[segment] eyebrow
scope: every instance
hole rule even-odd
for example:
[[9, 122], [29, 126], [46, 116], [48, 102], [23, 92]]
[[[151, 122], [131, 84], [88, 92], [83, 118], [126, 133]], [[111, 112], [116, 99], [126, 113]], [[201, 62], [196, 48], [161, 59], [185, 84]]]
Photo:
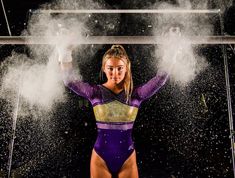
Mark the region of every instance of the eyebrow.
[[[119, 65], [116, 67], [121, 67], [125, 65]], [[114, 66], [108, 65], [106, 66], [111, 67], [112, 67]]]

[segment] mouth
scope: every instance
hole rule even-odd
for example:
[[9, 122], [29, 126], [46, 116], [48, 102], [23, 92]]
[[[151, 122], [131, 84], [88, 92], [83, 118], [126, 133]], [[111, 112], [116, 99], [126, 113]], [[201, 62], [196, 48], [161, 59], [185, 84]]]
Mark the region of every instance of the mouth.
[[113, 82], [117, 82], [120, 81], [116, 78], [113, 78], [112, 80]]

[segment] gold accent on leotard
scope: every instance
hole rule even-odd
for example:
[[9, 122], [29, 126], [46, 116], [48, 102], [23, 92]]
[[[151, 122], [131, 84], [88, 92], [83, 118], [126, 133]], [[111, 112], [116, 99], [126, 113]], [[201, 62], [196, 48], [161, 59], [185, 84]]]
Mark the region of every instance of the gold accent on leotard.
[[138, 112], [138, 108], [133, 106], [129, 106], [120, 102], [116, 100], [113, 101], [105, 104], [100, 104], [93, 107], [94, 112], [96, 120], [98, 121], [109, 122], [129, 122], [134, 121], [136, 117]]

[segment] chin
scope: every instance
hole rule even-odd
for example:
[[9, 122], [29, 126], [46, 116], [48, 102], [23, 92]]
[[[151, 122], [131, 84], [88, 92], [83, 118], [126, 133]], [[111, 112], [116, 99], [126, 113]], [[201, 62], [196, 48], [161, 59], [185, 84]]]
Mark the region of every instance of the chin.
[[118, 80], [117, 81], [113, 80], [114, 85], [115, 84], [118, 84], [122, 82]]
[[113, 83], [117, 84], [121, 83], [119, 81], [114, 81]]
[[123, 82], [125, 80], [119, 80], [121, 79], [116, 80], [110, 79], [111, 80], [113, 84], [119, 84]]

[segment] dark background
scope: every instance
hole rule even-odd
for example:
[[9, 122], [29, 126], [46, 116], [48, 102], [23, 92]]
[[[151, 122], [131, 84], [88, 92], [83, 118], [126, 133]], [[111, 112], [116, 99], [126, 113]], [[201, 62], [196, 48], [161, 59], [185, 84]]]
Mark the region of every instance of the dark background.
[[[137, 153], [137, 160], [140, 178], [160, 178], [175, 177], [179, 178], [212, 177], [233, 177], [229, 132], [229, 125], [222, 49], [222, 45], [201, 45], [198, 49], [198, 54], [207, 58], [210, 66], [193, 81], [191, 85], [182, 90], [168, 81], [161, 91], [150, 99], [142, 104], [136, 120], [133, 132], [133, 136]], [[67, 94], [70, 102], [58, 105], [55, 111], [50, 114], [54, 116], [49, 120], [33, 120], [29, 118], [18, 118], [12, 165], [12, 177], [72, 177], [85, 178], [89, 177], [89, 166], [91, 151], [96, 138], [96, 127], [92, 106], [84, 99], [67, 90]], [[154, 45], [124, 45], [132, 62], [134, 86], [145, 82], [156, 74], [152, 66]], [[4, 3], [13, 36], [20, 35], [22, 30], [27, 27], [27, 21], [30, 15], [29, 9], [37, 9], [39, 5], [50, 1], [34, 0], [27, 0], [21, 1], [5, 0]], [[12, 136], [11, 124], [12, 112], [10, 108], [8, 113], [4, 111], [7, 101], [1, 101], [0, 109], [1, 113], [0, 130], [0, 177], [7, 177], [8, 146]], [[81, 73], [85, 81], [97, 84], [101, 82], [98, 77], [101, 64], [101, 57], [111, 45], [102, 45], [93, 56], [86, 56], [93, 58], [80, 65]], [[120, 18], [122, 23], [114, 35], [152, 35], [144, 19], [122, 14]], [[235, 8], [233, 6], [226, 9], [223, 17], [226, 35], [235, 35]], [[235, 71], [234, 52], [229, 45], [225, 45], [228, 58], [232, 98], [234, 98], [235, 80]], [[20, 53], [28, 53], [23, 45], [1, 45], [0, 50], [1, 62], [14, 50]], [[133, 8], [133, 1], [105, 1], [108, 8]], [[8, 36], [7, 28], [1, 8], [0, 13], [0, 36]], [[135, 8], [141, 8], [156, 1], [134, 3]], [[219, 22], [215, 19], [215, 34], [220, 34]], [[211, 0], [210, 7], [214, 8], [220, 6]], [[86, 46], [84, 53], [89, 53], [92, 47]], [[201, 97], [205, 96], [207, 107], [203, 105]], [[166, 1], [174, 4], [174, 1]], [[233, 103], [233, 111], [235, 110]]]

